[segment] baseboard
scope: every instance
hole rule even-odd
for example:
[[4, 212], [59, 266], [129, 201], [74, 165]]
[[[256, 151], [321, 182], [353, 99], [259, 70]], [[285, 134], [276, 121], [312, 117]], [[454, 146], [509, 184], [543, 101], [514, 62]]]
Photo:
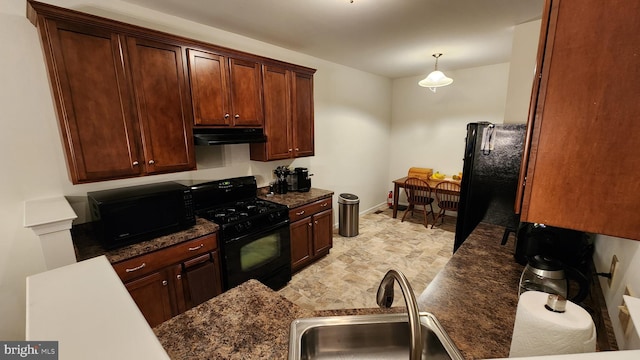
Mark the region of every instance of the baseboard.
[[[384, 202], [363, 211], [360, 211], [359, 214], [360, 217], [368, 214], [373, 213], [383, 207], [387, 208], [387, 204], [388, 203]], [[333, 226], [334, 229], [339, 229], [339, 222], [335, 222]], [[340, 209], [336, 209], [337, 212]]]

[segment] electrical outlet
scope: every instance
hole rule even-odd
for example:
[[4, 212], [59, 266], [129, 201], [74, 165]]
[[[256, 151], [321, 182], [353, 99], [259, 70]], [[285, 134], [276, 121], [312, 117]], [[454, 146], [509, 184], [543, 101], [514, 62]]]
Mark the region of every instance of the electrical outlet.
[[616, 271], [619, 261], [616, 255], [613, 255], [610, 267], [610, 271], [608, 272], [612, 275], [608, 278], [608, 285], [610, 288], [613, 282]]
[[[630, 321], [630, 314], [627, 307], [626, 303], [623, 296], [623, 298], [621, 304], [618, 308], [619, 312], [618, 315], [622, 329], [626, 333], [628, 325]], [[634, 296], [628, 285], [625, 288], [624, 295], [630, 296]]]

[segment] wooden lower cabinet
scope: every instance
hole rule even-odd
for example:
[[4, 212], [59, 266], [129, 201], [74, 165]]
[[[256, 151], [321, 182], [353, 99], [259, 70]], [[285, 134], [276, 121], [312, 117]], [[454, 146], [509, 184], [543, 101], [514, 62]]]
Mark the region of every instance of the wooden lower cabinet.
[[184, 311], [196, 306], [222, 293], [222, 287], [220, 269], [220, 262], [218, 253], [215, 251], [181, 263], [182, 265], [182, 271], [178, 278], [182, 280], [182, 293], [184, 297]]
[[153, 327], [222, 293], [222, 280], [220, 274], [220, 261], [217, 249], [216, 234], [188, 241], [148, 254], [143, 255], [115, 264], [114, 268], [118, 274], [147, 321]]
[[171, 270], [180, 269], [178, 264], [171, 269], [155, 272], [124, 284], [126, 288], [149, 324], [153, 327], [171, 318], [175, 312], [171, 302], [172, 294], [176, 291], [172, 288], [172, 277]]
[[333, 228], [332, 223], [333, 215], [332, 210], [327, 210], [312, 216], [313, 228], [313, 234], [314, 256], [319, 256], [328, 254], [333, 244], [332, 241]]
[[297, 271], [309, 263], [310, 263], [313, 256], [313, 225], [310, 217], [304, 219], [291, 223], [290, 227], [292, 271]]
[[290, 228], [292, 272], [295, 272], [316, 261], [323, 256], [328, 254], [333, 244], [332, 240], [333, 230], [332, 220], [333, 216], [331, 205], [332, 201], [330, 197], [313, 203], [289, 210], [291, 222]]

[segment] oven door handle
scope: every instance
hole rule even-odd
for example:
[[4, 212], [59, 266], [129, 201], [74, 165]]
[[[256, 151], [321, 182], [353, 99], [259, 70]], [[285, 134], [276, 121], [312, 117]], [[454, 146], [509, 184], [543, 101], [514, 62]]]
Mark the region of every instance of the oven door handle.
[[275, 230], [280, 229], [284, 227], [288, 227], [290, 222], [288, 219], [287, 219], [280, 222], [264, 228], [258, 229], [257, 230], [228, 240], [224, 240], [224, 243], [232, 243], [242, 239], [256, 235], [256, 234], [267, 233], [271, 232]]

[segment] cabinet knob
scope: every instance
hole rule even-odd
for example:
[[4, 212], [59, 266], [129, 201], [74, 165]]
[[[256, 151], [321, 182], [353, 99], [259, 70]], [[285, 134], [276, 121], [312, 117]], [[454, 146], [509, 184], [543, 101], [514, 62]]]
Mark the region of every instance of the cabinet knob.
[[308, 226], [311, 227], [314, 225], [310, 222], [309, 224], [308, 222]]
[[323, 207], [326, 207], [328, 204], [329, 203], [324, 203], [319, 206]]
[[303, 210], [299, 212], [296, 212], [296, 215], [299, 216], [304, 214], [306, 212]]
[[224, 118], [227, 119], [230, 117], [230, 113], [229, 115], [228, 113], [224, 115]]
[[134, 166], [140, 165], [139, 164], [139, 162], [137, 161], [135, 161], [131, 164]]
[[294, 150], [290, 148], [289, 150], [288, 148], [288, 152], [292, 152]]
[[315, 224], [318, 224], [318, 221], [314, 221]]
[[167, 286], [168, 284], [167, 280], [163, 280], [162, 283], [163, 286]]
[[295, 151], [299, 151], [299, 148], [295, 148]]
[[240, 116], [241, 115], [237, 114], [233, 117], [236, 119], [240, 118]]
[[155, 161], [153, 160], [149, 160], [148, 164], [149, 163], [151, 165], [155, 164]]
[[181, 280], [182, 277], [181, 274], [179, 274], [175, 277], [179, 280]]

